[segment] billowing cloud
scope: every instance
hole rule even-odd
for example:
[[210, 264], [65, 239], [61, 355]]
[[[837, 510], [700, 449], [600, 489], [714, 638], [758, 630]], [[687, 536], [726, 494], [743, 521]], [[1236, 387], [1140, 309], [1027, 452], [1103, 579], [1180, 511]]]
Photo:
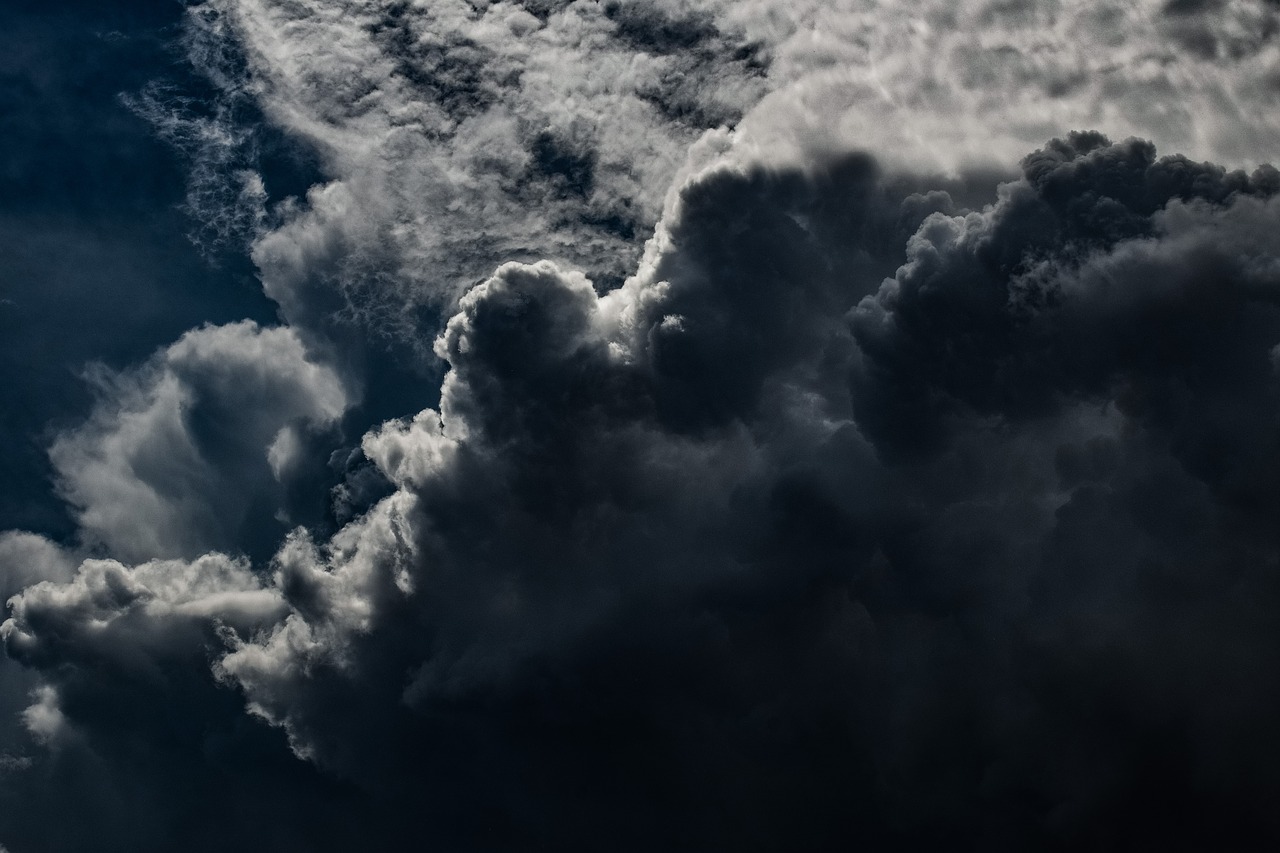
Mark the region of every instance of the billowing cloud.
[[834, 152], [868, 148], [896, 167], [953, 173], [976, 167], [1005, 168], [1030, 148], [1074, 126], [1096, 127], [1119, 139], [1135, 134], [1193, 157], [1249, 166], [1268, 161], [1278, 128], [1272, 118], [1278, 10], [1263, 0], [1208, 4], [929, 3], [908, 9], [893, 3], [592, 2], [536, 3], [405, 2], [361, 7], [330, 1], [216, 0], [191, 9], [191, 55], [240, 112], [260, 115], [315, 152], [316, 182], [305, 196], [264, 210], [250, 163], [237, 152], [234, 110], [187, 119], [155, 97], [150, 110], [162, 131], [196, 153], [197, 175], [236, 173], [219, 184], [226, 214], [205, 219], [244, 221], [266, 289], [292, 321], [314, 326], [342, 315], [379, 335], [411, 340], [432, 335], [439, 312], [501, 261], [550, 259], [589, 272], [599, 286], [612, 286], [632, 269], [638, 248], [660, 217], [665, 194], [701, 133], [732, 129], [725, 153], [741, 162], [769, 161], [791, 166]]
[[[49, 433], [56, 488], [75, 514], [76, 535], [0, 534], [0, 590], [7, 598], [0, 763], [0, 840], [14, 850], [389, 849], [1270, 849], [1280, 840], [1278, 596], [1280, 480], [1280, 173], [1270, 166], [1279, 15], [1273, 2], [999, 3], [528, 2], [524, 3], [211, 0], [190, 7], [182, 47], [211, 86], [204, 103], [156, 85], [130, 103], [191, 161], [187, 205], [222, 252], [243, 243], [284, 323], [199, 326], [133, 368], [88, 370], [98, 395], [87, 420]], [[298, 490], [331, 503], [325, 518], [290, 514]], [[271, 134], [294, 160], [272, 171], [256, 148]]]
[[1276, 128], [1264, 105], [1273, 98], [1278, 9], [1267, 0], [1196, 4], [1147, 0], [1135, 3], [991, 2], [902, 4], [883, 2], [792, 4], [784, 14], [772, 3], [727, 4], [726, 17], [743, 22], [746, 32], [777, 44], [769, 76], [780, 84], [743, 122], [744, 135], [763, 156], [863, 145], [896, 162], [953, 169], [981, 163], [1010, 162], [1035, 145], [1072, 127], [1095, 127], [1117, 138], [1136, 135], [1154, 140], [1162, 149], [1248, 167], [1270, 160]]
[[5, 633], [9, 653], [49, 679], [26, 715], [31, 732], [53, 741], [85, 712], [66, 697], [114, 695], [91, 655], [142, 663], [159, 650], [198, 663], [204, 691], [241, 692], [251, 714], [283, 729], [294, 755], [381, 803], [374, 838], [403, 839], [412, 813], [421, 838], [462, 850], [537, 844], [562, 849], [745, 846], [928, 848], [948, 838], [959, 846], [1092, 846], [1140, 838], [1173, 850], [1274, 839], [1276, 660], [1273, 514], [1280, 270], [1272, 239], [1279, 216], [1274, 170], [1246, 174], [1156, 154], [1149, 144], [1078, 133], [1040, 149], [977, 210], [956, 201], [968, 185], [934, 186], [856, 155], [798, 170], [715, 166], [691, 178], [671, 204], [638, 275], [602, 296], [585, 276], [547, 262], [506, 264], [464, 297], [434, 346], [449, 366], [438, 408], [370, 431], [362, 450], [396, 490], [328, 540], [298, 530], [274, 557], [269, 580], [214, 555], [189, 564], [85, 562], [71, 583], [43, 583], [17, 596]]
[[249, 94], [273, 122], [313, 147], [328, 181], [314, 186], [302, 201], [279, 208], [276, 227], [258, 234], [254, 250], [267, 291], [295, 322], [318, 322], [315, 310], [327, 293], [340, 313], [381, 334], [412, 337], [424, 333], [416, 311], [437, 311], [492, 269], [492, 258], [554, 258], [620, 280], [660, 213], [664, 194], [687, 146], [705, 129], [734, 123], [763, 92], [764, 57], [735, 31], [722, 31], [705, 11], [591, 3], [474, 7], [466, 2], [377, 4], [361, 9], [322, 0], [303, 4], [214, 2], [193, 9], [194, 33], [218, 33], [245, 58], [230, 76], [222, 54], [203, 49], [198, 55], [230, 94]]
[[[277, 739], [247, 723], [240, 698], [218, 686], [209, 668], [229, 637], [266, 629], [284, 613], [280, 593], [265, 586], [246, 561], [213, 554], [190, 561], [154, 560], [130, 568], [114, 560], [86, 560], [69, 583], [46, 581], [30, 587], [9, 601], [11, 617], [0, 629], [9, 657], [42, 675], [19, 719], [37, 745], [14, 753], [0, 771], [5, 841], [15, 850], [164, 849], [175, 844], [203, 850], [233, 844], [293, 850], [320, 849], [324, 843], [354, 844], [353, 827], [310, 812], [323, 802], [343, 802], [343, 791], [306, 772]], [[360, 804], [346, 800], [343, 810], [346, 820], [359, 822]]]
[[292, 329], [243, 323], [193, 330], [137, 368], [117, 374], [100, 368], [89, 374], [101, 393], [99, 403], [87, 422], [58, 436], [50, 451], [61, 494], [76, 510], [83, 539], [127, 560], [142, 560], [151, 557], [193, 557], [214, 549], [235, 550], [244, 540], [245, 524], [258, 523], [253, 512], [271, 517], [279, 503], [280, 485], [294, 459], [302, 433], [332, 426], [348, 406], [348, 393], [335, 370], [311, 358]]

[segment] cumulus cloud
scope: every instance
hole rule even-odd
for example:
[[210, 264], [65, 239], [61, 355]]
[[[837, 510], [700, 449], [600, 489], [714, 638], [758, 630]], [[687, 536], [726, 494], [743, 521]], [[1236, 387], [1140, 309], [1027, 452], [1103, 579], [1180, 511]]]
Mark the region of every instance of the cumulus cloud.
[[[18, 754], [0, 789], [5, 839], [15, 850], [164, 849], [176, 844], [202, 850], [266, 843], [278, 850], [315, 850], [328, 843], [353, 844], [355, 828], [310, 812], [320, 803], [341, 801], [343, 792], [305, 772], [280, 743], [246, 721], [241, 700], [218, 686], [210, 667], [228, 639], [266, 629], [284, 615], [280, 593], [264, 585], [245, 560], [210, 554], [191, 561], [153, 560], [131, 567], [109, 559], [87, 559], [69, 582], [36, 584], [9, 600], [10, 617], [0, 628], [9, 658], [42, 674], [19, 720], [42, 746], [36, 759]], [[347, 802], [342, 810], [347, 819], [360, 823], [361, 803]]]
[[[11, 614], [0, 634], [20, 673], [26, 751], [6, 752], [5, 774], [45, 774], [35, 786], [0, 786], [0, 830], [18, 850], [432, 847], [452, 850], [1262, 848], [1280, 840], [1277, 605], [1280, 353], [1280, 174], [1266, 165], [1276, 8], [1263, 2], [1101, 4], [661, 3], [340, 3], [212, 0], [191, 9], [188, 45], [221, 92], [313, 149], [323, 179], [298, 199], [224, 201], [227, 228], [249, 231], [264, 287], [292, 326], [204, 326], [130, 370], [95, 373], [102, 395], [89, 419], [52, 443], [60, 490], [78, 512], [78, 546], [17, 532], [0, 537], [0, 567]], [[385, 335], [445, 365], [438, 393], [336, 452], [333, 524], [283, 530], [282, 491], [355, 401], [367, 341]], [[234, 109], [205, 124], [154, 114], [178, 143], [234, 127]], [[49, 831], [42, 820], [53, 801], [82, 818]], [[232, 149], [189, 148], [219, 175]], [[242, 557], [253, 538], [280, 544], [269, 560]]]
[[[261, 586], [244, 561], [235, 561], [220, 555], [207, 555], [187, 564], [179, 561], [152, 561], [130, 569], [115, 560], [87, 560], [80, 566], [73, 579], [65, 583], [43, 580], [10, 599], [11, 616], [2, 629], [6, 647], [17, 659], [29, 662], [88, 654], [110, 655], [114, 651], [104, 639], [120, 619], [126, 622], [132, 617], [162, 623], [182, 620], [197, 623], [215, 618], [227, 626], [242, 628], [269, 620], [279, 608], [278, 597]], [[160, 649], [169, 644], [161, 631], [141, 632]], [[34, 626], [40, 626], [40, 634], [30, 632]]]
[[349, 404], [348, 393], [336, 370], [312, 359], [292, 329], [245, 322], [193, 330], [140, 366], [118, 373], [99, 368], [89, 374], [101, 397], [88, 422], [60, 434], [49, 450], [62, 496], [75, 508], [83, 540], [126, 560], [199, 555], [213, 549], [235, 550], [243, 542], [244, 526], [255, 512], [271, 517], [279, 500], [279, 478], [285, 474], [302, 433], [332, 426]]
[[723, 14], [751, 36], [773, 44], [770, 78], [779, 84], [743, 121], [744, 134], [764, 156], [860, 143], [897, 162], [954, 169], [983, 162], [1010, 162], [1035, 145], [1069, 127], [1093, 126], [1120, 138], [1133, 134], [1152, 139], [1164, 149], [1242, 166], [1270, 161], [1275, 127], [1263, 106], [1271, 97], [1278, 10], [1265, 0], [1194, 5], [1162, 2], [1075, 4], [994, 0], [988, 2], [901, 4], [878, 2], [789, 5], [787, 13], [770, 3], [727, 4]]
[[504, 265], [464, 297], [434, 346], [449, 366], [438, 408], [370, 431], [362, 449], [396, 490], [329, 540], [298, 530], [275, 556], [268, 580], [220, 556], [187, 563], [84, 562], [71, 582], [39, 584], [16, 597], [4, 637], [10, 654], [49, 679], [26, 717], [33, 733], [52, 740], [91, 722], [67, 697], [112, 696], [100, 660], [136, 667], [159, 653], [194, 662], [204, 690], [239, 691], [252, 714], [282, 729], [295, 756], [377, 799], [380, 838], [404, 838], [404, 813], [425, 817], [428, 837], [459, 850], [528, 843], [587, 850], [606, 835], [617, 849], [865, 845], [870, 847], [1094, 845], [1143, 838], [1173, 849], [1258, 844], [1280, 832], [1267, 806], [1276, 792], [1274, 578], [1275, 348], [1280, 339], [1275, 172], [1236, 173], [1084, 132], [1043, 146], [978, 210], [859, 155], [800, 170], [714, 166], [683, 186], [636, 276], [602, 296], [585, 276], [548, 263]]
[[69, 580], [73, 575], [78, 561], [74, 554], [41, 536], [19, 531], [7, 531], [0, 535], [0, 594], [6, 598], [26, 587], [43, 580], [58, 581]]
[[378, 335], [409, 342], [432, 334], [438, 314], [500, 261], [551, 259], [588, 272], [600, 287], [613, 287], [632, 268], [641, 242], [660, 218], [666, 193], [699, 135], [733, 130], [719, 154], [744, 162], [804, 163], [811, 157], [863, 147], [899, 168], [954, 173], [979, 166], [1004, 168], [1033, 146], [1073, 126], [1095, 126], [1119, 138], [1135, 134], [1195, 157], [1248, 166], [1268, 161], [1278, 128], [1271, 117], [1277, 9], [1262, 0], [1207, 4], [929, 3], [907, 9], [892, 3], [613, 2], [376, 4], [359, 10], [331, 1], [218, 0], [193, 7], [188, 39], [192, 57], [240, 114], [262, 117], [314, 152], [317, 171], [311, 190], [266, 211], [251, 166], [234, 141], [252, 135], [252, 127], [237, 130], [235, 110], [189, 117], [155, 97], [148, 108], [165, 134], [193, 153], [197, 175], [216, 175], [206, 221], [247, 221], [266, 289], [296, 324], [325, 325], [342, 316]]
[[410, 338], [424, 333], [418, 312], [436, 313], [492, 269], [494, 258], [533, 260], [548, 256], [620, 281], [660, 212], [664, 193], [689, 144], [705, 129], [733, 123], [762, 94], [765, 58], [736, 32], [719, 29], [710, 15], [695, 8], [587, 3], [473, 6], [467, 2], [378, 4], [357, 11], [345, 3], [219, 2], [192, 9], [193, 31], [226, 35], [246, 60], [242, 73], [215, 75], [223, 89], [242, 97], [247, 93], [271, 121], [314, 149], [326, 178], [295, 204], [279, 208], [280, 226], [261, 234], [253, 249], [267, 291], [295, 322], [316, 322], [317, 291], [338, 300], [333, 309], [379, 334]]

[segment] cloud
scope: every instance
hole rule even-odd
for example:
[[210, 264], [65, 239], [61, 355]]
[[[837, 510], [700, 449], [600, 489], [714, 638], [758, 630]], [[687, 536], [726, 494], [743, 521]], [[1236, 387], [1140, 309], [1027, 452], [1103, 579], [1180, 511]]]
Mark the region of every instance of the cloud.
[[770, 44], [772, 93], [748, 113], [740, 128], [753, 153], [788, 159], [812, 150], [840, 150], [852, 144], [880, 152], [896, 164], [952, 170], [981, 163], [1008, 163], [1039, 142], [1070, 127], [1093, 126], [1119, 139], [1133, 134], [1154, 140], [1162, 149], [1247, 167], [1268, 161], [1274, 128], [1261, 105], [1268, 101], [1277, 19], [1275, 4], [1259, 0], [1214, 4], [1183, 14], [1164, 2], [1078, 4], [1000, 1], [916, 5], [908, 9], [894, 3], [790, 4], [786, 13], [771, 3], [727, 4], [722, 14], [751, 37]]
[[320, 0], [303, 4], [215, 2], [192, 11], [193, 31], [218, 33], [246, 57], [242, 74], [215, 76], [225, 90], [254, 100], [269, 120], [314, 149], [328, 182], [315, 184], [295, 205], [279, 207], [280, 224], [260, 235], [253, 250], [267, 290], [294, 323], [319, 324], [317, 291], [335, 299], [338, 312], [375, 333], [410, 339], [424, 332], [418, 311], [432, 317], [491, 270], [495, 259], [553, 258], [619, 281], [632, 264], [641, 240], [660, 214], [664, 193], [687, 148], [703, 130], [734, 122], [762, 93], [763, 58], [734, 32], [719, 29], [706, 13], [656, 5], [641, 11], [624, 4], [571, 3], [532, 8], [500, 3], [477, 9], [464, 2], [399, 4], [353, 13], [349, 7]]
[[[695, 847], [713, 838], [927, 844], [932, 835], [1078, 844], [1140, 831], [1172, 846], [1204, 844], [1229, 810], [1241, 841], [1274, 833], [1262, 807], [1277, 746], [1265, 723], [1272, 649], [1265, 626], [1273, 548], [1265, 531], [1276, 457], [1270, 436], [1276, 342], [1273, 173], [1235, 174], [1083, 133], [1040, 150], [986, 210], [963, 212], [856, 157], [818, 173], [716, 168], [687, 183], [643, 273], [603, 298], [580, 276], [549, 265], [506, 265], [466, 296], [436, 346], [449, 365], [439, 410], [369, 434], [364, 451], [400, 489], [327, 547], [299, 541], [278, 557], [279, 583], [293, 615], [270, 635], [236, 647], [220, 665], [261, 714], [285, 727], [300, 755], [391, 798], [408, 777], [432, 791], [456, 766], [431, 757], [479, 737], [489, 746], [458, 783], [458, 801], [521, 832], [573, 847], [610, 824], [639, 849], [683, 834]], [[481, 785], [516, 766], [539, 782], [481, 794]], [[476, 838], [442, 818], [443, 837]], [[1213, 696], [1188, 685], [1222, 678]]]
[[[1191, 362], [1203, 373], [1193, 394], [1217, 394], [1216, 384], [1240, 394], [1237, 384], [1264, 366], [1248, 362], [1241, 339], [1229, 350], [1218, 349], [1219, 336], [1233, 338], [1251, 324], [1243, 316], [1270, 310], [1266, 277], [1272, 272], [1264, 233], [1274, 213], [1275, 171], [1265, 167], [1251, 177], [1174, 157], [1157, 160], [1150, 144], [1132, 140], [1113, 146], [1097, 134], [1076, 134], [1024, 159], [1025, 180], [1002, 187], [1000, 203], [986, 211], [953, 218], [935, 213], [907, 245], [908, 261], [853, 316], [854, 333], [867, 362], [859, 378], [863, 425], [885, 451], [937, 439], [925, 430], [944, 427], [951, 412], [961, 421], [976, 415], [1024, 416], [1051, 412], [1056, 398], [1116, 393], [1119, 383], [1182, 382]], [[1260, 320], [1253, 346], [1266, 350], [1267, 323]]]
[[438, 407], [366, 434], [362, 451], [396, 490], [329, 539], [295, 531], [262, 575], [217, 555], [190, 563], [85, 561], [71, 582], [37, 584], [14, 599], [5, 646], [46, 679], [27, 724], [52, 743], [76, 730], [129, 752], [96, 708], [123, 688], [97, 672], [155, 673], [138, 683], [155, 706], [218, 694], [219, 724], [237, 690], [253, 715], [282, 729], [295, 756], [377, 801], [375, 838], [404, 839], [411, 813], [436, 843], [467, 850], [529, 842], [562, 848], [736, 845], [928, 848], [945, 836], [962, 845], [1092, 845], [1142, 837], [1172, 849], [1197, 849], [1217, 839], [1243, 847], [1276, 837], [1268, 805], [1276, 789], [1274, 579], [1276, 292], [1274, 172], [1244, 174], [1156, 155], [1149, 144], [1075, 133], [1024, 158], [1022, 178], [1000, 186], [983, 209], [967, 208], [930, 180], [888, 171], [861, 155], [802, 170], [713, 166], [683, 186], [636, 276], [602, 296], [584, 276], [549, 263], [507, 263], [465, 296], [435, 345], [449, 367]]
[[697, 140], [739, 163], [768, 162], [788, 167], [853, 149], [872, 150], [893, 168], [948, 174], [1005, 167], [1036, 144], [1073, 126], [1097, 127], [1117, 138], [1138, 135], [1190, 156], [1252, 167], [1268, 159], [1276, 131], [1270, 110], [1277, 9], [1262, 0], [1185, 7], [1175, 4], [933, 3], [907, 10], [889, 3], [725, 3], [718, 0], [652, 3], [402, 3], [355, 12], [333, 1], [217, 0], [191, 8], [185, 42], [189, 58], [220, 94], [211, 112], [188, 97], [153, 88], [138, 106], [193, 163], [189, 200], [213, 238], [234, 232], [249, 240], [267, 293], [303, 331], [343, 337], [351, 330], [429, 361], [428, 341], [459, 296], [503, 261], [548, 259], [587, 272], [602, 290], [616, 286], [631, 270]]
[[165, 848], [176, 842], [200, 850], [265, 843], [282, 850], [320, 849], [325, 843], [354, 844], [355, 827], [310, 811], [326, 802], [359, 825], [364, 807], [339, 788], [325, 783], [290, 756], [281, 740], [247, 723], [241, 699], [217, 685], [210, 668], [228, 637], [264, 630], [283, 615], [280, 594], [262, 583], [246, 561], [211, 554], [191, 561], [157, 560], [130, 567], [113, 560], [87, 559], [68, 583], [40, 582], [9, 601], [11, 616], [0, 628], [8, 656], [42, 675], [20, 720], [42, 747], [28, 745], [0, 785], [5, 839], [15, 850]]
[[74, 554], [60, 547], [41, 536], [19, 531], [6, 531], [0, 535], [0, 595], [7, 597], [26, 587], [43, 580], [66, 581], [72, 577], [78, 562]]
[[300, 434], [333, 426], [349, 404], [348, 391], [333, 368], [313, 360], [291, 328], [262, 328], [248, 321], [193, 330], [137, 368], [116, 374], [100, 368], [89, 375], [99, 388], [100, 400], [86, 423], [60, 434], [49, 449], [61, 494], [74, 507], [83, 540], [130, 561], [154, 557], [195, 557], [209, 550], [243, 547], [246, 523], [253, 523], [252, 513], [272, 514], [280, 499], [278, 478], [284, 476]]
[[[29, 663], [64, 657], [100, 656], [106, 661], [116, 652], [107, 638], [131, 619], [168, 623], [198, 623], [216, 620], [231, 628], [244, 630], [272, 618], [279, 610], [279, 598], [260, 584], [244, 561], [234, 561], [220, 555], [209, 555], [188, 563], [177, 561], [154, 561], [129, 569], [115, 560], [88, 560], [81, 564], [74, 578], [65, 584], [46, 580], [31, 586], [10, 600], [12, 616], [3, 626], [4, 642], [13, 657]], [[163, 651], [170, 639], [160, 630], [139, 632]], [[126, 638], [120, 664], [126, 667], [142, 663], [130, 657], [134, 651]], [[38, 635], [27, 630], [39, 624], [43, 630]], [[53, 702], [42, 699], [41, 706], [52, 706]]]
[[[23, 533], [0, 538], [0, 567], [14, 594], [0, 635], [20, 674], [27, 742], [7, 773], [39, 784], [0, 786], [0, 832], [33, 849], [281, 848], [629, 849], [1262, 848], [1280, 838], [1275, 611], [1278, 347], [1277, 171], [1265, 166], [1274, 8], [1249, 2], [1109, 6], [682, 3], [401, 3], [358, 11], [330, 1], [215, 0], [192, 9], [188, 46], [228, 104], [248, 104], [313, 153], [321, 180], [292, 198], [207, 195], [215, 230], [248, 232], [265, 289], [291, 326], [203, 326], [132, 370], [100, 373], [101, 398], [86, 424], [60, 434], [51, 456], [81, 529], [79, 550]], [[379, 367], [363, 361], [381, 336], [417, 370], [439, 358], [443, 381], [334, 458], [351, 476], [335, 493], [334, 524], [294, 529], [266, 560], [288, 519], [286, 493]], [[206, 122], [153, 101], [152, 118], [195, 159], [196, 190], [235, 163], [237, 186], [257, 187], [228, 108]]]

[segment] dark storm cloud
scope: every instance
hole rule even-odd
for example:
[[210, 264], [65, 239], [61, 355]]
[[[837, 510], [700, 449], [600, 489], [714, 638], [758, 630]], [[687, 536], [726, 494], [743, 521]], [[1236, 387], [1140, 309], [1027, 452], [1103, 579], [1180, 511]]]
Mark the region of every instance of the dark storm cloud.
[[[961, 218], [934, 217], [908, 243], [908, 263], [853, 315], [853, 329], [865, 358], [854, 399], [863, 403], [861, 423], [884, 453], [930, 441], [929, 430], [944, 429], [951, 412], [962, 421], [992, 414], [1015, 418], [1051, 412], [1056, 396], [1069, 400], [1168, 381], [1197, 382], [1193, 397], [1230, 393], [1266, 406], [1270, 369], [1258, 353], [1269, 351], [1274, 306], [1265, 284], [1265, 231], [1273, 213], [1268, 199], [1280, 189], [1275, 170], [1266, 166], [1250, 176], [1177, 157], [1156, 159], [1152, 145], [1134, 140], [1112, 146], [1098, 134], [1078, 134], [1025, 158], [1025, 181], [1005, 186], [995, 209]], [[1241, 382], [1253, 382], [1250, 393], [1241, 393]], [[1123, 289], [1112, 281], [1135, 282]]]
[[[438, 408], [368, 433], [362, 451], [396, 490], [326, 541], [298, 530], [274, 558], [270, 580], [223, 556], [137, 566], [88, 560], [71, 580], [26, 589], [3, 630], [9, 654], [42, 676], [26, 725], [56, 748], [40, 785], [9, 796], [39, 814], [43, 795], [105, 823], [103, 835], [43, 840], [25, 816], [0, 823], [13, 850], [167, 847], [243, 839], [239, 805], [266, 782], [203, 799], [261, 755], [282, 784], [266, 803], [345, 808], [366, 846], [461, 849], [1261, 849], [1280, 838], [1272, 804], [1280, 793], [1278, 549], [1275, 533], [1280, 330], [1277, 173], [1267, 168], [1245, 175], [1084, 132], [1044, 146], [975, 210], [975, 185], [885, 173], [867, 156], [840, 157], [804, 170], [714, 167], [686, 183], [635, 277], [602, 297], [587, 278], [549, 264], [506, 264], [465, 296], [435, 346], [449, 366]], [[143, 815], [91, 795], [66, 805], [66, 775], [81, 766], [159, 808]], [[262, 805], [265, 821], [293, 846], [324, 849], [319, 839]], [[287, 765], [272, 734], [234, 711], [241, 698], [310, 764]]]

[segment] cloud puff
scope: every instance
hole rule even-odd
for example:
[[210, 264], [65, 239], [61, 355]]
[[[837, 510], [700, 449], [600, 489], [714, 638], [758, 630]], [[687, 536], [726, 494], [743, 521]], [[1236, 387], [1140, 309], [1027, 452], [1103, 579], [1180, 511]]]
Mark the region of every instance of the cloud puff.
[[788, 158], [814, 150], [841, 150], [852, 143], [880, 152], [894, 163], [948, 169], [989, 162], [1007, 163], [1044, 139], [1072, 126], [1093, 126], [1120, 138], [1135, 134], [1198, 158], [1249, 166], [1269, 161], [1276, 128], [1263, 105], [1270, 101], [1278, 16], [1274, 4], [1262, 0], [1184, 5], [1152, 0], [1137, 3], [979, 2], [914, 4], [910, 9], [894, 3], [789, 4], [785, 13], [772, 3], [725, 4], [720, 15], [770, 46], [772, 93], [748, 114], [740, 129], [760, 156]]
[[9, 658], [42, 673], [20, 721], [42, 746], [38, 760], [20, 754], [6, 765], [0, 791], [5, 839], [15, 850], [166, 848], [176, 843], [201, 850], [265, 843], [282, 850], [315, 850], [328, 843], [354, 844], [354, 828], [310, 811], [321, 803], [341, 803], [345, 819], [360, 824], [362, 808], [293, 759], [282, 742], [246, 722], [241, 699], [218, 685], [210, 668], [229, 638], [265, 630], [284, 615], [281, 594], [265, 585], [245, 561], [211, 554], [191, 561], [157, 560], [130, 567], [113, 560], [87, 559], [68, 583], [39, 582], [8, 601], [11, 614], [0, 630]]
[[312, 359], [293, 330], [242, 323], [193, 330], [137, 368], [118, 373], [99, 368], [89, 374], [102, 396], [87, 422], [58, 436], [50, 450], [60, 493], [74, 506], [83, 539], [124, 559], [139, 560], [151, 557], [193, 557], [212, 549], [236, 549], [243, 541], [244, 526], [254, 512], [271, 517], [279, 501], [277, 478], [285, 475], [300, 433], [332, 426], [350, 403], [343, 382], [333, 369]]
[[[212, 554], [189, 563], [177, 561], [152, 561], [131, 569], [113, 560], [85, 560], [73, 579], [65, 584], [43, 580], [10, 599], [11, 618], [3, 624], [3, 638], [12, 656], [29, 663], [90, 654], [110, 655], [115, 649], [97, 640], [109, 634], [117, 621], [137, 618], [158, 623], [181, 620], [199, 623], [217, 619], [228, 626], [244, 628], [269, 620], [279, 610], [279, 598], [261, 585], [245, 563]], [[169, 642], [160, 632], [142, 632], [161, 649]], [[39, 634], [30, 631], [39, 625]]]

